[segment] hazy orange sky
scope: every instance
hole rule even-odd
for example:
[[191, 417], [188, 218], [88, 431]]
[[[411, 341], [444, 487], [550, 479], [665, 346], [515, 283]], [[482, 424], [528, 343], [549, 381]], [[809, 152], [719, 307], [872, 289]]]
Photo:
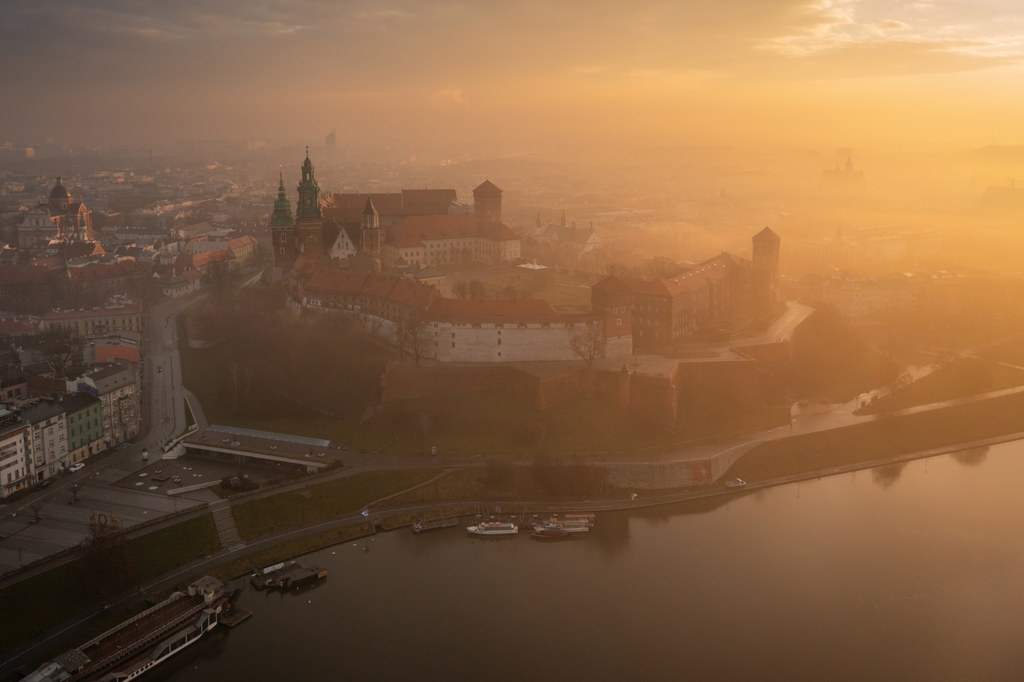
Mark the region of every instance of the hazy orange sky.
[[333, 128], [342, 144], [350, 140], [398, 143], [408, 140], [493, 141], [497, 147], [532, 149], [555, 143], [620, 145], [749, 143], [929, 149], [1022, 142], [1024, 7], [1019, 0], [714, 0], [632, 0], [628, 2], [530, 0], [435, 2], [427, 0], [239, 0], [211, 3], [194, 0], [4, 0], [0, 9], [0, 57], [4, 70], [0, 138], [29, 141], [48, 134], [62, 141], [163, 143], [180, 138], [257, 138], [275, 142], [319, 141]]

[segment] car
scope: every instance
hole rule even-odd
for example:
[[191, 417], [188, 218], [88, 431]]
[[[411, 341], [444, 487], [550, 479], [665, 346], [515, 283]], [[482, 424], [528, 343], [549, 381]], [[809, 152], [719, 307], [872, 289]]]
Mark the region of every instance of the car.
[[81, 470], [85, 468], [85, 464], [82, 462], [77, 462], [70, 465], [69, 470], [71, 472], [76, 472]]

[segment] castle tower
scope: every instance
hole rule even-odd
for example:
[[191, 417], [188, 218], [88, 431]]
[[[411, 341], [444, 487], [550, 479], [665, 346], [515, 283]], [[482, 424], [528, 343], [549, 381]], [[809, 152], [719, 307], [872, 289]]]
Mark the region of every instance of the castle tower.
[[322, 216], [319, 201], [319, 187], [315, 179], [313, 164], [310, 159], [307, 146], [305, 159], [301, 168], [302, 178], [298, 186], [298, 202], [296, 212], [296, 231], [299, 247], [299, 251], [305, 255], [317, 258], [324, 256], [324, 246]]
[[297, 254], [295, 234], [295, 225], [290, 203], [287, 197], [282, 175], [281, 173], [277, 198], [274, 203], [274, 209], [270, 219], [269, 227], [271, 235], [273, 254], [275, 265], [285, 267], [293, 261]]
[[756, 309], [766, 309], [777, 300], [778, 273], [781, 238], [773, 231], [768, 226], [752, 237], [753, 254], [752, 261], [752, 273], [753, 301]]
[[482, 224], [492, 224], [496, 225], [501, 223], [501, 212], [502, 190], [486, 179], [482, 184], [473, 190], [474, 204], [474, 212]]

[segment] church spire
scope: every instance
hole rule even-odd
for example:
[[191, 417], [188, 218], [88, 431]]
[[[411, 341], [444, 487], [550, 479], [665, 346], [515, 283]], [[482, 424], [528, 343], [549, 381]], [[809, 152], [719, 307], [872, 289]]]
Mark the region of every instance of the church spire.
[[296, 215], [296, 219], [311, 218], [322, 218], [319, 203], [319, 187], [315, 179], [314, 168], [310, 159], [307, 145], [305, 159], [302, 165], [302, 179], [298, 186], [299, 197]]

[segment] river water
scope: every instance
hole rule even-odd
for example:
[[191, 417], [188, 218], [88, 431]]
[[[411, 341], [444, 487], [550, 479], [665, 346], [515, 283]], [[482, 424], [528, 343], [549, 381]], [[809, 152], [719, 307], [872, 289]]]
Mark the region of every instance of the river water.
[[685, 679], [802, 680], [806, 679], [1005, 680], [1024, 677], [1024, 517], [1020, 483], [1024, 478], [1024, 443], [1020, 441], [893, 466], [672, 507], [600, 514], [594, 532], [547, 544], [527, 537], [477, 538], [455, 528], [417, 535], [405, 529], [305, 556], [303, 563], [328, 568], [328, 580], [299, 594], [245, 591], [238, 600], [256, 615], [234, 631], [223, 627], [150, 674], [150, 680], [672, 680]]

